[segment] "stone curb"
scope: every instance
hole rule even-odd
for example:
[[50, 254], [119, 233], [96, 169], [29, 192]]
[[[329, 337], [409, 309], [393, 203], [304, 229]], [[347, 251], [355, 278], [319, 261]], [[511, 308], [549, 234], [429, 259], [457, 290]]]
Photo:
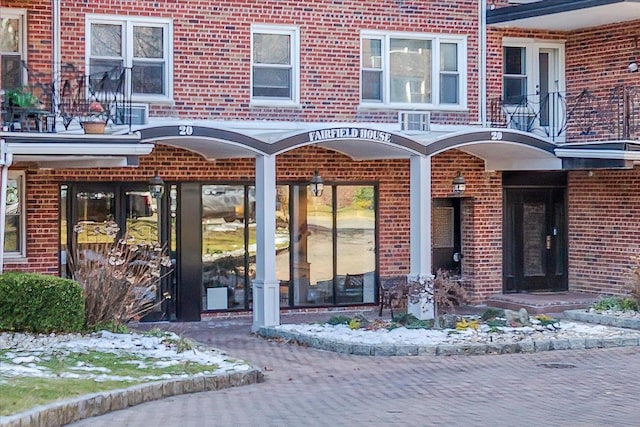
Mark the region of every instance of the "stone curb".
[[36, 407], [21, 413], [0, 418], [0, 427], [56, 427], [61, 426], [84, 419], [123, 409], [143, 403], [164, 398], [183, 394], [218, 390], [233, 387], [257, 383], [264, 381], [264, 373], [253, 367], [250, 371], [215, 375], [200, 375], [191, 377], [161, 381], [136, 385], [128, 388], [100, 392]]
[[593, 323], [608, 326], [612, 326], [621, 328], [640, 329], [640, 319], [620, 317], [601, 315], [602, 314], [591, 313], [584, 310], [569, 310], [564, 312], [564, 316], [568, 319], [589, 323]]
[[[421, 356], [425, 355], [436, 356], [528, 353], [556, 350], [585, 349], [640, 346], [640, 339], [636, 337], [585, 337], [538, 339], [523, 341], [510, 341], [490, 343], [473, 343], [443, 344], [426, 346], [408, 345], [349, 343], [323, 338], [314, 337], [297, 332], [287, 331], [279, 331], [272, 327], [258, 329], [258, 335], [267, 338], [277, 338], [309, 347], [340, 353], [367, 356]], [[640, 321], [634, 326], [622, 326], [630, 324], [629, 319], [618, 319], [601, 315], [581, 316], [590, 314], [580, 310], [564, 312], [572, 314], [566, 318], [587, 323], [596, 323], [604, 325], [640, 329]], [[582, 315], [570, 317], [574, 312]]]

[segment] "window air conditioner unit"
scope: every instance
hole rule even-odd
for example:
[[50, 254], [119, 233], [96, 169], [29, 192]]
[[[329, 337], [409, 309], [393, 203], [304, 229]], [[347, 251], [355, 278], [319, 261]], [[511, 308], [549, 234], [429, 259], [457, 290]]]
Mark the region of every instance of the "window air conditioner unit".
[[123, 107], [118, 107], [116, 110], [114, 123], [117, 125], [128, 125], [130, 120], [132, 125], [142, 125], [148, 123], [148, 104], [133, 104], [131, 105], [127, 105]]
[[430, 113], [421, 111], [400, 111], [399, 114], [399, 120], [400, 126], [402, 131], [415, 131], [426, 132], [430, 131]]

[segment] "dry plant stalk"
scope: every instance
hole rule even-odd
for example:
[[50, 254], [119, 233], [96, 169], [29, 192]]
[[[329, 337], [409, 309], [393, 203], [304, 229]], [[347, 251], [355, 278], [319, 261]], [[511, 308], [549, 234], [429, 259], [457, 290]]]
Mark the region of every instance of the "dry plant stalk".
[[434, 279], [435, 296], [436, 306], [440, 308], [444, 308], [443, 312], [448, 312], [448, 310], [454, 311], [456, 306], [464, 305], [470, 301], [467, 291], [457, 278], [452, 276], [451, 272], [446, 270], [438, 270]]
[[[86, 321], [89, 328], [110, 323], [115, 327], [141, 317], [170, 297], [168, 294], [157, 299], [157, 288], [162, 278], [170, 273], [171, 262], [165, 248], [156, 242], [139, 242], [134, 238], [126, 234], [120, 238], [115, 238], [119, 228], [113, 223], [109, 223], [104, 229], [105, 234], [115, 239], [112, 243], [101, 243], [83, 244], [81, 249], [77, 248], [70, 253], [70, 267], [72, 278], [82, 286], [85, 299]], [[83, 227], [77, 227], [74, 232], [81, 232]]]
[[632, 264], [630, 268], [629, 292], [630, 297], [634, 300], [640, 305], [640, 256], [632, 256], [631, 259]]
[[428, 302], [434, 303], [436, 312], [435, 315], [438, 316], [440, 311], [445, 312], [454, 311], [456, 305], [462, 305], [470, 301], [467, 291], [457, 278], [452, 275], [450, 271], [439, 269], [434, 278], [428, 280], [424, 279], [410, 283], [409, 294], [409, 302], [416, 303], [425, 297]]

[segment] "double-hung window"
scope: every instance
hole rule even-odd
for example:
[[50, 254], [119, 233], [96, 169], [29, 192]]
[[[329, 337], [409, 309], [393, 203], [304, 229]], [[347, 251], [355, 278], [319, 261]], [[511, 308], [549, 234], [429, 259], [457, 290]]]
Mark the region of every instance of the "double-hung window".
[[24, 207], [25, 203], [24, 190], [24, 172], [20, 171], [9, 171], [7, 182], [5, 227], [4, 244], [4, 253], [7, 258], [17, 258], [26, 256], [25, 245], [26, 240], [25, 227]]
[[26, 26], [26, 11], [19, 9], [14, 9], [0, 8], [0, 54], [1, 62], [0, 66], [1, 74], [0, 86], [4, 89], [11, 89], [21, 87], [25, 82], [25, 75], [26, 69], [22, 65], [22, 61], [27, 59], [25, 58]]
[[251, 100], [253, 105], [278, 106], [296, 106], [299, 102], [299, 30], [295, 27], [289, 27], [258, 25], [252, 25], [252, 37]]
[[459, 109], [466, 108], [466, 41], [464, 37], [411, 34], [390, 34], [375, 32], [363, 32], [361, 54], [361, 103], [368, 107], [382, 106], [386, 107]]
[[94, 16], [87, 19], [88, 37], [87, 36], [88, 68], [93, 83], [100, 82], [105, 74], [115, 81], [120, 77], [122, 71], [126, 70], [125, 75], [126, 89], [134, 101], [159, 101], [172, 98], [172, 57], [172, 30], [171, 21], [166, 19], [129, 17], [103, 17]]

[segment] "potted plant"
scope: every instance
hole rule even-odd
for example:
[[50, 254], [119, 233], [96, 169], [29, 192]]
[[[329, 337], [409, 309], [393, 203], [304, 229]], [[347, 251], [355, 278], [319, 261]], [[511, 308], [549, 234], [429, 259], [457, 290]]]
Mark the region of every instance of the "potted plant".
[[108, 116], [103, 106], [100, 102], [94, 100], [88, 104], [86, 116], [82, 119], [81, 124], [86, 134], [100, 134], [104, 133], [105, 127], [108, 120]]

